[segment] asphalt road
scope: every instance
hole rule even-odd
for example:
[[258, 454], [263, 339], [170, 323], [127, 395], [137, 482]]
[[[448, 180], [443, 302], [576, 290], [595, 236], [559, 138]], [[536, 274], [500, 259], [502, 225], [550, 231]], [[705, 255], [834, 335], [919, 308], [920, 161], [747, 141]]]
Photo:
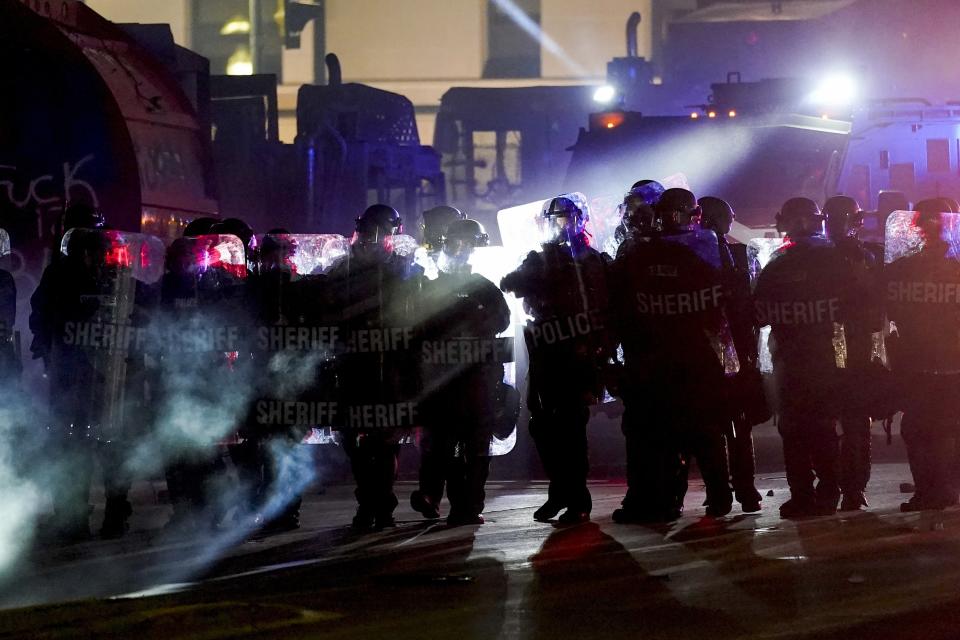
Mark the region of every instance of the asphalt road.
[[412, 485], [402, 484], [397, 528], [358, 536], [347, 527], [354, 509], [349, 486], [308, 493], [301, 530], [250, 540], [236, 531], [172, 540], [157, 529], [169, 509], [140, 494], [133, 532], [120, 541], [97, 541], [56, 549], [38, 547], [29, 563], [0, 591], [0, 638], [126, 637], [144, 639], [260, 637], [427, 638], [836, 638], [956, 638], [960, 597], [960, 509], [937, 514], [899, 514], [899, 484], [910, 477], [904, 464], [885, 464], [875, 467], [868, 511], [792, 523], [777, 518], [777, 506], [787, 497], [782, 476], [765, 474], [757, 482], [763, 493], [773, 490], [759, 515], [733, 514], [717, 521], [703, 517], [701, 486], [687, 497], [688, 512], [680, 522], [662, 527], [617, 525], [609, 519], [625, 488], [615, 483], [593, 484], [595, 522], [565, 528], [532, 521], [532, 511], [546, 497], [543, 484], [498, 483], [490, 487], [485, 526], [452, 528], [418, 519], [404, 504]]

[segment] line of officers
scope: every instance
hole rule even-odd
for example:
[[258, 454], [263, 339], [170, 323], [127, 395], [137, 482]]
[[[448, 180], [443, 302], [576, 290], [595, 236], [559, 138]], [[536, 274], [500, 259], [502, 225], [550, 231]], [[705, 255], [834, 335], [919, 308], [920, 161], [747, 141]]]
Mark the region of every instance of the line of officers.
[[[768, 401], [777, 412], [791, 496], [779, 509], [784, 518], [804, 517], [862, 508], [870, 473], [870, 420], [904, 410], [903, 428], [917, 492], [903, 509], [943, 508], [958, 501], [954, 476], [955, 412], [949, 390], [960, 370], [959, 267], [944, 236], [943, 204], [921, 203], [915, 222], [923, 247], [886, 267], [855, 237], [862, 219], [856, 201], [836, 196], [821, 209], [806, 197], [787, 200], [775, 220], [786, 241], [761, 272], [745, 246], [726, 242], [735, 214], [728, 203], [642, 180], [623, 199], [616, 259], [590, 246], [588, 205], [581, 194], [564, 194], [545, 203], [538, 221], [542, 244], [497, 286], [470, 268], [470, 255], [488, 240], [482, 226], [449, 207], [428, 212], [425, 239], [440, 273], [432, 280], [395, 246], [402, 228], [399, 214], [387, 205], [374, 205], [361, 215], [347, 254], [324, 272], [297, 275], [290, 265], [295, 248], [275, 229], [259, 249], [259, 267], [243, 280], [232, 270], [210, 277], [208, 256], [192, 261], [176, 242], [170, 247], [159, 287], [136, 287], [134, 308], [155, 303], [181, 321], [232, 322], [241, 314], [257, 325], [337, 326], [341, 335], [408, 327], [413, 338], [393, 345], [323, 354], [265, 354], [248, 344], [200, 358], [168, 355], [154, 384], [143, 384], [144, 359], [125, 358], [122, 387], [152, 388], [147, 397], [128, 392], [122, 402], [157, 405], [147, 423], [206, 421], [197, 409], [219, 409], [224, 387], [242, 388], [243, 410], [232, 412], [242, 438], [230, 450], [242, 482], [245, 511], [265, 527], [297, 527], [303, 485], [283, 472], [284, 451], [291, 452], [307, 424], [263, 419], [262, 401], [314, 405], [334, 400], [342, 415], [386, 415], [374, 425], [336, 424], [355, 477], [358, 507], [353, 525], [362, 530], [392, 526], [397, 500], [394, 487], [400, 444], [413, 425], [422, 427], [420, 485], [410, 498], [413, 508], [436, 519], [446, 490], [450, 524], [481, 524], [492, 442], [516, 421], [515, 391], [503, 383], [503, 361], [489, 356], [452, 362], [424, 360], [422, 344], [493, 340], [510, 326], [504, 291], [520, 297], [530, 318], [523, 332], [529, 360], [526, 401], [530, 431], [549, 481], [548, 498], [533, 517], [571, 525], [591, 518], [586, 432], [591, 407], [609, 393], [623, 400], [629, 490], [612, 518], [621, 523], [667, 522], [682, 515], [689, 465], [695, 459], [706, 486], [708, 516], [726, 516], [736, 499], [745, 513], [762, 509], [755, 483], [751, 427], [769, 419]], [[89, 394], [104, 377], [80, 347], [64, 340], [67, 318], [97, 318], [97, 269], [109, 247], [79, 246], [49, 267], [32, 299], [33, 354], [49, 364], [52, 410], [61, 427], [70, 479], [55, 491], [55, 526], [65, 540], [89, 536], [89, 485], [94, 455], [101, 456], [107, 500], [102, 536], [123, 535], [130, 512], [132, 430], [90, 446], [77, 426], [104, 420], [104, 393]], [[191, 448], [153, 440], [164, 460], [175, 524], [200, 519], [215, 525], [224, 513], [210, 505], [224, 474], [209, 437]], [[235, 234], [252, 252], [253, 232], [240, 221], [197, 221], [184, 235]], [[774, 384], [765, 386], [759, 367], [759, 332], [769, 325]], [[136, 324], [134, 310], [112, 321]], [[415, 407], [398, 419], [397, 406]]]
[[[271, 532], [299, 527], [300, 495], [313, 479], [312, 461], [303, 459], [300, 443], [310, 426], [334, 426], [355, 474], [358, 509], [352, 525], [361, 530], [393, 526], [397, 501], [394, 486], [400, 447], [415, 427], [421, 427], [422, 487], [412, 498], [416, 508], [434, 518], [445, 491], [452, 507], [446, 520], [453, 525], [481, 523], [492, 444], [513, 432], [519, 410], [518, 392], [504, 383], [504, 364], [513, 357], [496, 337], [510, 326], [510, 313], [499, 287], [471, 270], [469, 261], [474, 248], [488, 244], [484, 227], [449, 208], [432, 211], [426, 233], [438, 273], [428, 278], [415, 256], [396, 209], [374, 204], [357, 219], [355, 237], [348, 243], [338, 236], [304, 236], [271, 229], [260, 242], [241, 220], [196, 219], [166, 250], [155, 237], [102, 229], [102, 219], [82, 207], [67, 210], [62, 252], [46, 269], [31, 299], [32, 354], [44, 362], [49, 385], [49, 435], [43, 479], [52, 489], [54, 513], [48, 529], [60, 542], [89, 538], [89, 493], [95, 462], [102, 468], [106, 501], [101, 537], [123, 536], [133, 511], [128, 496], [133, 478], [163, 469], [173, 513], [167, 527], [174, 531], [208, 529], [239, 521]], [[225, 446], [236, 473], [229, 473], [221, 453]], [[442, 235], [434, 231], [438, 220], [445, 222]]]
[[[522, 298], [534, 319], [528, 324], [530, 429], [550, 481], [549, 498], [534, 517], [572, 523], [590, 518], [591, 502], [586, 483], [588, 405], [599, 399], [604, 387], [624, 402], [622, 428], [626, 442], [628, 491], [612, 518], [619, 523], [671, 522], [682, 514], [689, 466], [695, 459], [705, 484], [707, 516], [728, 515], [736, 498], [745, 513], [761, 510], [761, 497], [755, 486], [751, 429], [777, 412], [790, 496], [779, 508], [783, 518], [804, 518], [862, 509], [870, 473], [870, 429], [873, 419], [889, 420], [899, 410], [916, 492], [901, 510], [941, 509], [958, 503], [958, 436], [956, 386], [960, 365], [960, 264], [952, 238], [958, 223], [953, 203], [945, 199], [922, 200], [908, 216], [889, 220], [901, 237], [885, 250], [858, 240], [864, 216], [854, 199], [836, 195], [820, 207], [807, 197], [791, 198], [776, 215], [777, 230], [785, 236], [762, 271], [750, 247], [726, 242], [735, 214], [727, 202], [644, 180], [634, 184], [622, 202], [618, 253], [613, 261], [589, 247], [586, 204], [578, 193], [556, 198], [545, 206], [541, 220], [550, 238], [501, 284]], [[760, 371], [760, 330], [768, 326], [772, 379], [766, 382]], [[570, 317], [585, 312], [588, 323]]]

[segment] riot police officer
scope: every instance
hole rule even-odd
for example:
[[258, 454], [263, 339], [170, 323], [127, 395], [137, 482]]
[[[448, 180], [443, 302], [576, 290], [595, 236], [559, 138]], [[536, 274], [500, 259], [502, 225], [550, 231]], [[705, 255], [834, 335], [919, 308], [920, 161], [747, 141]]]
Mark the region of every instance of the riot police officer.
[[621, 253], [614, 264], [615, 315], [624, 356], [624, 375], [620, 386], [624, 405], [622, 428], [626, 439], [628, 490], [621, 507], [612, 514], [616, 523], [667, 522], [680, 517], [686, 492], [689, 459], [696, 457], [707, 488], [708, 516], [723, 516], [731, 510], [732, 499], [719, 417], [725, 384], [726, 354], [716, 352], [724, 331], [723, 290], [717, 240], [713, 233], [696, 230], [701, 211], [691, 191], [670, 188], [661, 197], [655, 209], [663, 231]]
[[414, 423], [416, 410], [413, 401], [417, 387], [412, 347], [412, 306], [415, 281], [411, 276], [411, 262], [394, 251], [394, 244], [403, 228], [397, 211], [387, 205], [377, 204], [367, 208], [357, 220], [356, 231], [349, 255], [330, 270], [326, 287], [328, 299], [327, 306], [340, 328], [339, 333], [352, 347], [337, 356], [336, 365], [339, 411], [347, 418], [341, 426], [342, 444], [349, 458], [356, 483], [357, 512], [352, 524], [359, 530], [380, 529], [394, 525], [393, 513], [398, 503], [393, 489], [401, 440], [405, 430]]
[[107, 247], [97, 243], [98, 237], [90, 233], [74, 237], [67, 256], [52, 263], [45, 270], [40, 284], [31, 299], [30, 326], [34, 336], [31, 348], [35, 357], [42, 357], [50, 380], [51, 436], [51, 449], [56, 448], [56, 466], [60, 474], [54, 490], [54, 532], [61, 541], [69, 542], [89, 538], [89, 516], [92, 509], [89, 503], [89, 492], [96, 447], [87, 427], [94, 418], [79, 386], [95, 376], [80, 348], [65, 344], [64, 337], [68, 323], [83, 322], [94, 313], [82, 301], [85, 296], [94, 296], [98, 290], [96, 266], [101, 263]]
[[101, 534], [105, 538], [123, 535], [131, 509], [127, 496], [132, 477], [126, 459], [134, 422], [144, 420], [144, 355], [135, 339], [126, 340], [146, 324], [142, 311], [150, 302], [150, 289], [139, 280], [145, 277], [136, 271], [130, 257], [150, 255], [147, 239], [162, 247], [156, 238], [74, 227], [65, 238], [65, 254], [47, 269], [43, 287], [32, 296], [31, 326], [34, 330], [34, 346], [41, 348], [50, 384], [49, 450], [55, 453], [53, 498], [55, 535], [62, 541], [75, 541], [89, 537], [89, 491], [95, 457], [101, 458], [106, 504]]
[[538, 521], [548, 521], [566, 508], [559, 521], [566, 524], [589, 520], [592, 501], [587, 485], [588, 465], [586, 428], [590, 405], [603, 397], [602, 370], [612, 354], [607, 317], [609, 300], [607, 282], [608, 257], [592, 248], [585, 227], [589, 214], [585, 198], [575, 192], [554, 198], [544, 204], [539, 221], [542, 237], [541, 250], [529, 253], [519, 268], [502, 279], [501, 288], [522, 298], [533, 319], [526, 328], [525, 335], [529, 357], [528, 405], [530, 412], [530, 430], [549, 481], [548, 499], [533, 515]]
[[664, 192], [664, 187], [654, 180], [640, 180], [633, 185], [619, 206], [620, 223], [615, 231], [615, 237], [619, 244], [617, 251], [618, 255], [628, 243], [649, 238], [655, 231], [655, 218], [654, 207]]
[[[871, 456], [871, 417], [860, 410], [849, 405], [840, 407], [840, 473], [839, 480], [842, 497], [840, 511], [855, 511], [868, 505], [864, 493], [870, 476]], [[850, 276], [858, 281], [857, 290], [863, 292], [873, 291], [879, 274], [877, 261], [858, 238], [858, 232], [863, 223], [863, 214], [857, 201], [849, 196], [837, 195], [825, 201], [823, 211], [827, 236], [839, 253]], [[852, 384], [864, 383], [871, 363], [873, 350], [873, 337], [881, 328], [880, 308], [872, 298], [850, 300], [848, 317], [844, 326], [847, 351], [847, 367], [851, 372]]]
[[438, 256], [443, 246], [443, 239], [450, 224], [458, 220], [466, 220], [466, 215], [455, 207], [447, 205], [439, 205], [423, 212], [422, 237], [423, 244], [429, 253], [434, 256]]
[[717, 237], [725, 292], [725, 311], [730, 324], [740, 367], [735, 383], [739, 392], [733, 394], [734, 400], [729, 415], [723, 417], [731, 478], [735, 496], [745, 513], [760, 511], [761, 496], [754, 484], [755, 465], [752, 427], [763, 417], [770, 417], [762, 409], [758, 413], [756, 405], [762, 404], [762, 379], [758, 367], [758, 347], [759, 333], [753, 312], [751, 294], [751, 273], [758, 271], [757, 267], [750, 264], [745, 244], [730, 244], [726, 239], [736, 216], [730, 204], [720, 198], [707, 196], [698, 200], [701, 210], [701, 228], [714, 231]]
[[901, 431], [907, 447], [909, 462], [916, 493], [900, 507], [903, 512], [945, 508], [958, 503], [958, 491], [953, 479], [954, 447], [958, 437], [956, 390], [960, 377], [960, 346], [956, 339], [944, 339], [957, 334], [960, 324], [957, 293], [960, 289], [960, 265], [949, 243], [943, 238], [945, 215], [940, 213], [941, 203], [920, 204], [913, 220], [924, 242], [920, 251], [893, 261], [885, 270], [887, 315], [896, 326], [896, 335], [889, 345], [888, 352], [893, 371], [903, 391]]
[[423, 283], [420, 306], [421, 376], [425, 397], [421, 404], [421, 418], [425, 428], [421, 447], [427, 454], [420, 471], [420, 488], [410, 499], [415, 508], [425, 502], [435, 509], [446, 483], [451, 507], [447, 522], [453, 524], [483, 524], [484, 487], [490, 464], [489, 448], [494, 429], [494, 407], [497, 400], [497, 389], [503, 378], [503, 359], [496, 336], [509, 326], [510, 314], [503, 295], [497, 286], [471, 269], [469, 259], [474, 249], [487, 244], [487, 234], [478, 221], [466, 219], [452, 221], [445, 232], [437, 279]]
[[[244, 508], [254, 516], [254, 524], [265, 534], [299, 528], [303, 481], [291, 481], [295, 468], [293, 464], [295, 447], [302, 438], [305, 426], [286, 424], [259, 424], [254, 416], [249, 416], [241, 432], [242, 442], [231, 446], [230, 451], [240, 479]], [[257, 253], [256, 269], [247, 279], [247, 302], [249, 309], [262, 331], [291, 324], [305, 326], [308, 308], [321, 297], [314, 294], [316, 276], [297, 280], [293, 260], [298, 248], [297, 239], [280, 228], [265, 235]], [[251, 345], [253, 366], [260, 372], [253, 383], [256, 390], [255, 399], [272, 396], [285, 387], [295, 387], [298, 393], [312, 383], [307, 379], [314, 368], [314, 352], [299, 350], [284, 351], [285, 344], [273, 348], [254, 339]], [[297, 371], [298, 383], [292, 383], [288, 380], [291, 371]], [[276, 354], [277, 349], [284, 352], [281, 357]]]
[[759, 326], [771, 325], [770, 347], [777, 391], [780, 433], [782, 438], [787, 480], [792, 495], [780, 508], [781, 518], [799, 518], [835, 513], [839, 497], [838, 443], [834, 421], [837, 415], [835, 394], [841, 383], [841, 371], [845, 366], [844, 324], [850, 313], [850, 301], [856, 299], [857, 287], [840, 254], [822, 234], [823, 218], [817, 204], [806, 198], [794, 198], [785, 202], [777, 216], [777, 229], [786, 234], [787, 244], [776, 253], [760, 274], [755, 291], [755, 303]]
[[[240, 410], [238, 399], [247, 397], [243, 377], [248, 370], [249, 353], [241, 359], [240, 331], [247, 322], [245, 289], [246, 261], [241, 241], [234, 237], [202, 234], [194, 237], [185, 236], [174, 241], [167, 250], [166, 270], [160, 284], [160, 323], [168, 339], [161, 342], [159, 397], [163, 412], [176, 418], [183, 413], [211, 413], [205, 420], [186, 425], [183, 420], [169, 420], [161, 413], [156, 435], [171, 454], [166, 463], [166, 480], [173, 512], [166, 526], [180, 533], [201, 532], [217, 528], [226, 514], [226, 505], [219, 500], [227, 483], [221, 445], [234, 441], [238, 426], [234, 411]], [[231, 411], [220, 411], [226, 404]]]

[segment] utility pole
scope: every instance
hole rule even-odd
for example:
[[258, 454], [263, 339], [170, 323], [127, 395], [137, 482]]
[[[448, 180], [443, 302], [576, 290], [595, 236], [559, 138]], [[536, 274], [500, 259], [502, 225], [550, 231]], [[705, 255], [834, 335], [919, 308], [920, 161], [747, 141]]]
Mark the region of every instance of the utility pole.
[[261, 72], [262, 68], [261, 60], [262, 56], [262, 46], [261, 39], [262, 35], [261, 12], [261, 0], [248, 0], [250, 29], [249, 36], [249, 44], [253, 74], [257, 74]]

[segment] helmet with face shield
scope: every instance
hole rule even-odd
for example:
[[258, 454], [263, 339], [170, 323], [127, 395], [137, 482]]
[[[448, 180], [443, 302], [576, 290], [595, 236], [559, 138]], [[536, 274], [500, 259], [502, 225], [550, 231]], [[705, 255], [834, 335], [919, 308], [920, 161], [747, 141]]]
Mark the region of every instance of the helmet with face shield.
[[538, 223], [541, 235], [541, 241], [545, 244], [561, 244], [572, 243], [583, 239], [585, 232], [585, 225], [589, 218], [589, 208], [585, 196], [581, 193], [575, 192], [558, 196], [544, 203]]
[[471, 219], [463, 219], [451, 222], [446, 231], [442, 251], [438, 259], [438, 267], [441, 272], [450, 273], [469, 271], [469, 261], [474, 249], [488, 246], [489, 238], [484, 228], [478, 221]]
[[356, 220], [356, 230], [352, 240], [354, 253], [356, 257], [373, 256], [387, 256], [392, 253], [391, 240], [392, 236], [402, 233], [402, 221], [398, 212], [393, 208], [384, 204], [374, 204], [367, 208]]

